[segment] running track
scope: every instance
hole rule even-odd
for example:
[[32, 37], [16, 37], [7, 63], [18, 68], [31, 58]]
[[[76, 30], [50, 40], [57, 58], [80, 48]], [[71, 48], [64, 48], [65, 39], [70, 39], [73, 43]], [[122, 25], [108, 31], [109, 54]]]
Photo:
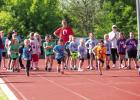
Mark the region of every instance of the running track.
[[[38, 72], [32, 71], [30, 77], [27, 77], [24, 72], [24, 71], [19, 72], [21, 73], [13, 72], [15, 73], [9, 72], [1, 72], [1, 74], [0, 78], [1, 78], [5, 81], [8, 86], [18, 98], [20, 100], [140, 100], [140, 78], [137, 74], [137, 71], [133, 69], [134, 70], [123, 70], [113, 69], [109, 71], [103, 71], [103, 75], [102, 76], [98, 75], [98, 72], [94, 70], [92, 71], [76, 72], [78, 71], [66, 71], [64, 75], [62, 75], [56, 72], [55, 63], [54, 66], [53, 72], [45, 72], [44, 69], [44, 65], [43, 67], [44, 62], [41, 60], [39, 65], [41, 69]], [[86, 68], [87, 63], [83, 66]]]

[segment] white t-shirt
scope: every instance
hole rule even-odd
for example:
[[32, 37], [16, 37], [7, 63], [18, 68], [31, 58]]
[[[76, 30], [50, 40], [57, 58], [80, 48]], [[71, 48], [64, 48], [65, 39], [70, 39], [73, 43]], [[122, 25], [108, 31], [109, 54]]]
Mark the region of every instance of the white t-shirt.
[[9, 46], [10, 46], [11, 42], [8, 38], [5, 40], [5, 46], [7, 50], [7, 54], [10, 55], [11, 54]]
[[40, 48], [40, 44], [36, 39], [32, 40], [30, 38], [30, 43], [32, 50], [32, 54], [40, 54], [41, 52]]
[[111, 48], [117, 48], [117, 42], [118, 36], [118, 32], [116, 32], [116, 33], [112, 31], [112, 32], [109, 33], [109, 39], [111, 43]]

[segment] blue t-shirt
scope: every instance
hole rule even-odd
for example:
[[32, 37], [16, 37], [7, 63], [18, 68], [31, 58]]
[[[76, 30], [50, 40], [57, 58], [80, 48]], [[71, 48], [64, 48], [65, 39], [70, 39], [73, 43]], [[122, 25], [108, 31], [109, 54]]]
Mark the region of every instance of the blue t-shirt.
[[105, 39], [104, 43], [106, 48], [106, 54], [111, 54], [111, 42], [110, 41], [106, 41]]
[[125, 46], [126, 39], [118, 39], [117, 42], [117, 48], [119, 53], [125, 53], [126, 49]]
[[24, 47], [23, 50], [22, 58], [25, 60], [31, 60], [31, 47]]
[[138, 41], [135, 39], [127, 39], [126, 42], [126, 44], [128, 51], [131, 50], [137, 50]]
[[56, 45], [53, 49], [53, 50], [55, 53], [55, 59], [60, 59], [64, 57], [64, 51], [65, 47], [60, 45]]
[[77, 43], [72, 41], [71, 43], [70, 41], [69, 48], [71, 52], [77, 52], [78, 50], [78, 44]]
[[84, 46], [80, 45], [78, 47], [78, 55], [80, 58], [84, 58], [86, 50], [86, 48]]
[[88, 40], [87, 40], [85, 44], [88, 49], [89, 49], [89, 53], [92, 53], [92, 49], [97, 45], [98, 41], [97, 39], [90, 39]]

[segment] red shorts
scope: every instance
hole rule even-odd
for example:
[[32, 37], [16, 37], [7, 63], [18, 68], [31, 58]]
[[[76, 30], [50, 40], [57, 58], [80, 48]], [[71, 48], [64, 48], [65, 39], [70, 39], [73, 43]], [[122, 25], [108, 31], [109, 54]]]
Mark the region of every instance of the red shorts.
[[32, 54], [32, 61], [34, 62], [38, 62], [39, 60], [39, 58], [37, 54]]

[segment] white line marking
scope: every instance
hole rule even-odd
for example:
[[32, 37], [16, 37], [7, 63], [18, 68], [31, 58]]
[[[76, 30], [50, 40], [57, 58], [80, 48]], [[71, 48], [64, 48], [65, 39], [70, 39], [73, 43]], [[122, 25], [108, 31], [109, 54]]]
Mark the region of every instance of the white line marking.
[[98, 84], [99, 84], [103, 86], [107, 86], [115, 89], [123, 92], [128, 94], [140, 97], [140, 94], [136, 93], [123, 89], [119, 88], [115, 86], [110, 86], [106, 84], [104, 84], [100, 82], [93, 80], [89, 79], [87, 80]]
[[1, 89], [2, 89], [9, 99], [10, 100], [18, 100], [18, 99], [8, 87], [2, 79], [0, 77], [0, 85]]
[[[6, 77], [5, 79], [8, 83], [9, 81], [9, 85], [20, 95], [23, 100], [27, 100], [27, 99], [16, 87], [11, 83], [10, 82]], [[13, 98], [12, 100], [14, 100]]]
[[75, 95], [80, 97], [85, 100], [90, 100], [90, 99], [72, 90], [61, 85], [53, 81], [46, 78], [40, 76], [40, 75], [36, 75], [38, 76], [43, 79], [44, 79], [53, 84], [56, 85], [56, 86], [61, 88]]

